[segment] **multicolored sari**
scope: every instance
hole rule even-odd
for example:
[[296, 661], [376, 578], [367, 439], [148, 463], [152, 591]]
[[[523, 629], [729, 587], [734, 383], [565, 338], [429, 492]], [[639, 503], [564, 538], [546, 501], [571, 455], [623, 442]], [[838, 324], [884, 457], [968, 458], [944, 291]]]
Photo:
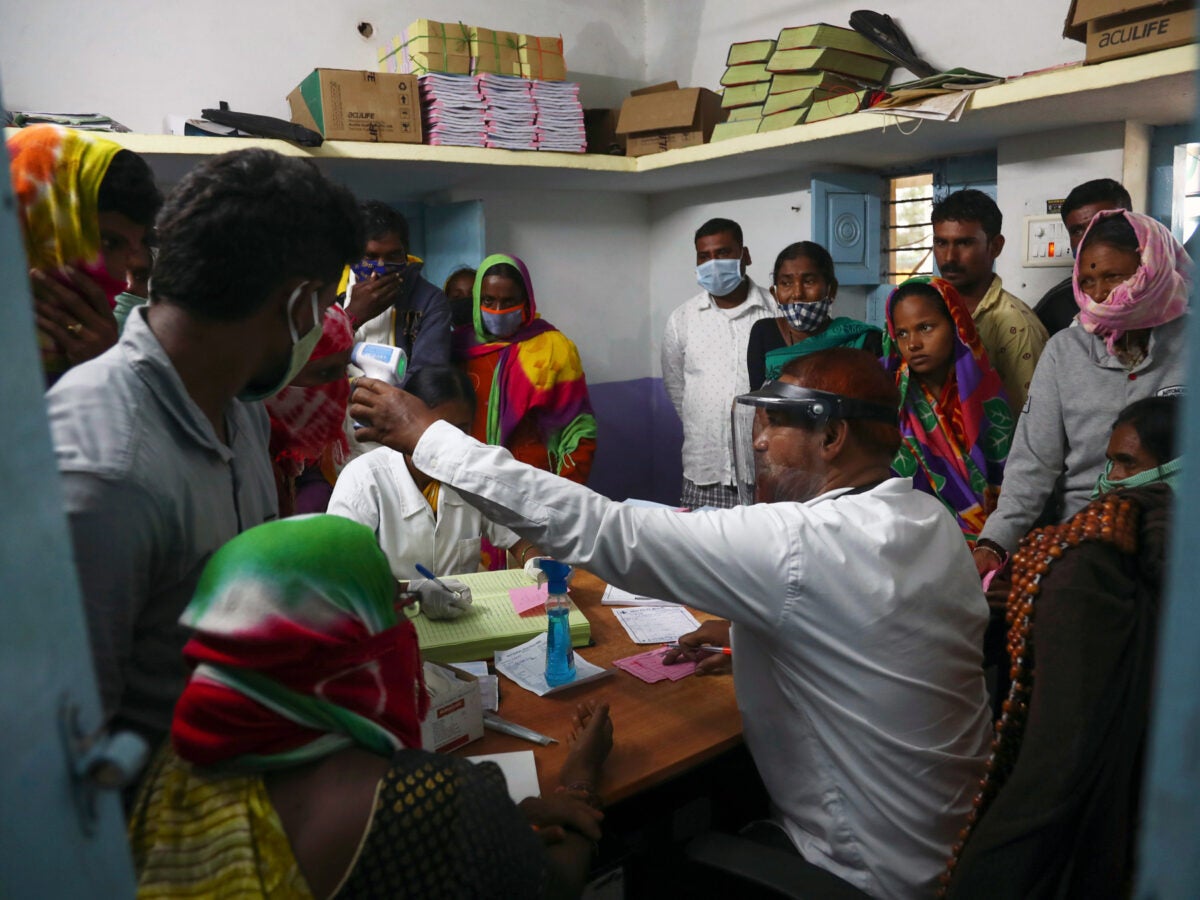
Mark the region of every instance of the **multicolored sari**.
[[[116, 295], [125, 290], [125, 282], [110, 277], [101, 257], [98, 206], [100, 186], [114, 157], [123, 149], [116, 143], [87, 132], [80, 132], [54, 125], [40, 124], [22, 129], [7, 140], [12, 181], [18, 204], [29, 267], [55, 272], [70, 264], [98, 282], [114, 303]], [[50, 375], [60, 374], [69, 367], [66, 358], [48, 335], [38, 332], [44, 370]]]
[[[477, 384], [479, 408], [487, 410], [485, 433], [473, 435], [478, 439], [511, 449], [520, 429], [532, 428], [548, 454], [551, 471], [583, 482], [587, 473], [572, 455], [586, 448], [588, 464], [596, 435], [596, 424], [579, 355], [573, 343], [552, 325], [538, 316], [531, 279], [524, 263], [513, 255], [493, 254], [479, 265], [474, 286], [473, 329], [462, 327], [455, 332], [453, 351], [456, 359], [467, 362], [469, 369], [475, 369], [474, 362], [494, 354], [496, 359], [490, 385]], [[515, 267], [521, 274], [528, 303], [521, 328], [509, 338], [499, 339], [485, 331], [480, 312], [481, 284], [488, 269], [501, 262]]]
[[935, 397], [918, 378], [913, 377], [896, 344], [893, 308], [898, 289], [887, 299], [887, 333], [884, 340], [884, 365], [894, 374], [901, 399], [900, 416], [902, 444], [891, 465], [895, 474], [912, 478], [915, 487], [939, 498], [955, 516], [968, 542], [973, 543], [996, 504], [1015, 425], [1000, 377], [990, 363], [963, 300], [949, 283], [940, 278], [918, 277], [904, 282], [930, 285], [941, 296], [956, 328], [952, 368], [940, 395]]

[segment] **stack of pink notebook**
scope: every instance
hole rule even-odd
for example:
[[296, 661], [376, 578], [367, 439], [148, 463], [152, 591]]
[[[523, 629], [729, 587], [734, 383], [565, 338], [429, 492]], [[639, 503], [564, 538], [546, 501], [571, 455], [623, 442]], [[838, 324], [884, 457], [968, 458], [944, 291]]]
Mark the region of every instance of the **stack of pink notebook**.
[[485, 146], [484, 118], [485, 114], [485, 103], [477, 80], [471, 76], [436, 73], [429, 73], [419, 78], [425, 141], [431, 145], [445, 145], [481, 147]]

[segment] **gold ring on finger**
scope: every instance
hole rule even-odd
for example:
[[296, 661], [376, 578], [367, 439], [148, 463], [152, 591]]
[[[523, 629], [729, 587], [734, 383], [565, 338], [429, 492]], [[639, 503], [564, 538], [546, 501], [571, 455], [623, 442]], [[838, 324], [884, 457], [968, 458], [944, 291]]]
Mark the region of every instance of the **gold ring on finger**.
[[67, 326], [67, 330], [73, 334], [77, 336], [83, 331], [83, 327], [82, 323], [76, 322]]

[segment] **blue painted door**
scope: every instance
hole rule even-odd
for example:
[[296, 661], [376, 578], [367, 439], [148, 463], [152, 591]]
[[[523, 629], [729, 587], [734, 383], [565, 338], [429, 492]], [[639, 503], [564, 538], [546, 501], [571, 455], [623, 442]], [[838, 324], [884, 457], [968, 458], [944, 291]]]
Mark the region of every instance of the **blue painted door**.
[[811, 183], [813, 240], [828, 249], [834, 261], [837, 278], [841, 285], [879, 285], [881, 278], [882, 198], [886, 189], [886, 181], [877, 174], [838, 173], [814, 175]]
[[474, 268], [485, 258], [485, 226], [483, 202], [478, 199], [460, 202], [440, 204], [424, 204], [424, 218], [425, 278], [440, 287], [452, 273], [461, 268]]
[[133, 897], [134, 881], [118, 796], [111, 792], [97, 795], [93, 818], [85, 825], [77, 809], [69, 760], [60, 732], [64, 711], [74, 708], [80, 730], [90, 733], [100, 726], [101, 715], [59, 483], [45, 411], [24, 252], [17, 223], [16, 206], [6, 165], [0, 184], [0, 272], [4, 272], [6, 327], [0, 330], [0, 382], [4, 387], [4, 415], [0, 417], [0, 443], [4, 448], [0, 479], [0, 592], [5, 607], [0, 631], [0, 844], [0, 897]]

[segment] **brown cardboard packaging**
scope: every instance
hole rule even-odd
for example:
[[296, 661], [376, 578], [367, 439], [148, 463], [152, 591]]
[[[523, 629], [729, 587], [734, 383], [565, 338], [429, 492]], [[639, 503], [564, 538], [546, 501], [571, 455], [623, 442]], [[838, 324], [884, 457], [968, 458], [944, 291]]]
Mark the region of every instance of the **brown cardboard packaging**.
[[720, 95], [703, 88], [679, 88], [675, 81], [636, 90], [623, 102], [616, 130], [619, 135], [625, 135], [627, 140], [626, 152], [628, 156], [640, 156], [678, 148], [703, 144], [709, 141], [714, 127], [723, 117]]
[[417, 77], [413, 75], [332, 69], [316, 69], [286, 96], [291, 112], [291, 121], [319, 132], [328, 140], [422, 143], [421, 117]]
[[[484, 730], [479, 682], [475, 676], [461, 670], [426, 661], [424, 665], [425, 680], [430, 689], [430, 707], [421, 725], [422, 744], [424, 749], [435, 752], [448, 752], [482, 737]], [[438, 685], [438, 696], [433, 696], [433, 685]]]
[[584, 109], [585, 130], [587, 142], [587, 152], [597, 154], [624, 155], [626, 146], [625, 136], [616, 134], [619, 110], [604, 108]]
[[1086, 42], [1085, 62], [1095, 63], [1185, 44], [1194, 41], [1197, 22], [1195, 4], [1190, 0], [1073, 0], [1064, 27], [1064, 37]]
[[562, 36], [549, 37], [521, 34], [518, 39], [519, 47], [519, 56], [522, 77], [539, 80], [562, 81], [566, 79], [566, 70]]
[[472, 74], [489, 73], [512, 76], [522, 76], [519, 49], [519, 37], [517, 33], [470, 26], [470, 53], [472, 61]]

